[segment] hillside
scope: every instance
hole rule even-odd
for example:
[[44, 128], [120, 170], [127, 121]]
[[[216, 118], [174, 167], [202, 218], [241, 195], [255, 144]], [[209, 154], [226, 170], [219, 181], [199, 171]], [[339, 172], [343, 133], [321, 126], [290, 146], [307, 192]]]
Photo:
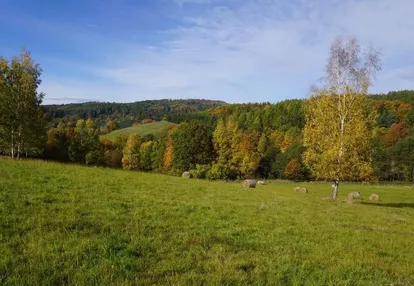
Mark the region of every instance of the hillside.
[[[164, 116], [171, 114], [177, 114], [201, 111], [226, 104], [222, 101], [195, 99], [188, 99], [172, 100], [164, 99], [162, 100], [149, 100], [130, 103], [89, 102], [85, 103], [68, 104], [60, 105], [47, 105], [43, 106], [50, 118], [56, 121], [63, 118], [70, 118], [74, 120], [91, 118], [99, 122], [104, 122], [110, 119], [118, 121], [125, 126], [131, 126], [133, 122], [138, 122], [144, 119], [162, 120]], [[121, 123], [126, 122], [125, 125]]]
[[407, 103], [414, 106], [414, 90], [403, 90], [399, 91], [391, 91], [386, 94], [376, 94], [369, 96], [372, 98], [378, 100], [386, 100], [390, 101], [399, 100], [399, 101]]
[[160, 138], [162, 134], [166, 135], [168, 130], [168, 127], [172, 125], [176, 125], [177, 124], [165, 121], [158, 121], [160, 122], [155, 122], [121, 129], [115, 130], [105, 135], [101, 136], [103, 138], [110, 139], [108, 140], [114, 141], [118, 136], [123, 135], [135, 134], [140, 136], [141, 137], [151, 134], [155, 136], [155, 138]]
[[[295, 183], [275, 183], [247, 190], [238, 183], [213, 182], [178, 178], [164, 175], [122, 171], [105, 168], [91, 168], [38, 161], [14, 161], [0, 158], [0, 282], [6, 285], [198, 285], [345, 285], [414, 285], [414, 254], [412, 240], [414, 229], [414, 205], [413, 188], [392, 186], [342, 185], [338, 202], [328, 202], [322, 199], [332, 192], [328, 184], [300, 184], [309, 189], [310, 194], [300, 194], [293, 191]], [[363, 199], [359, 204], [342, 203], [349, 191], [360, 191]], [[374, 192], [380, 195], [382, 201], [374, 204], [367, 199]]]

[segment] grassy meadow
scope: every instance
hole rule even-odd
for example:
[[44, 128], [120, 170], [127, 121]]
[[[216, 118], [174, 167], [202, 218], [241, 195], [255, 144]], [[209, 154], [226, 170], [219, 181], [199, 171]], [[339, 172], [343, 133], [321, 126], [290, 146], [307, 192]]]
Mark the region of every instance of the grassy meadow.
[[115, 130], [105, 135], [104, 135], [100, 137], [105, 138], [112, 141], [115, 141], [118, 136], [123, 135], [135, 134], [140, 136], [141, 137], [151, 134], [158, 138], [160, 137], [160, 135], [167, 132], [170, 125], [175, 125], [177, 124], [171, 122], [165, 121], [158, 121], [160, 122], [156, 122], [135, 126]]
[[[335, 203], [323, 199], [332, 192], [329, 184], [277, 182], [251, 189], [245, 189], [238, 183], [200, 181], [162, 175], [35, 161], [15, 161], [0, 158], [0, 285], [150, 285], [342, 285], [414, 285], [414, 188], [410, 186], [379, 186], [348, 184], [341, 185], [339, 199]], [[360, 191], [363, 199], [354, 205], [345, 203], [347, 192]], [[306, 186], [311, 193], [303, 194], [292, 191], [295, 186]], [[382, 201], [374, 203], [367, 200], [371, 193], [379, 194]]]

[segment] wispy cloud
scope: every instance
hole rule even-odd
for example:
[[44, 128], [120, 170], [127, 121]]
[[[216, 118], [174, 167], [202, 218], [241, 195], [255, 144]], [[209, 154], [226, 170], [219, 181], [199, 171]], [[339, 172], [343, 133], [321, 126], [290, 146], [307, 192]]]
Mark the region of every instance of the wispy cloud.
[[[129, 101], [153, 98], [201, 97], [222, 99], [233, 102], [248, 101], [276, 101], [284, 98], [305, 97], [308, 87], [322, 75], [330, 43], [337, 34], [353, 34], [360, 38], [363, 45], [371, 42], [382, 50], [384, 57], [384, 72], [379, 74], [377, 84], [372, 90], [385, 92], [391, 89], [410, 88], [413, 82], [400, 71], [414, 64], [407, 55], [414, 49], [414, 40], [411, 36], [414, 26], [414, 20], [410, 14], [414, 7], [414, 2], [410, 0], [346, 0], [342, 1], [268, 0], [236, 1], [182, 0], [171, 0], [183, 8], [179, 15], [170, 15], [178, 24], [164, 29], [151, 31], [163, 40], [149, 44], [134, 35], [135, 41], [125, 41], [115, 57], [103, 64], [84, 64], [96, 81], [92, 83], [80, 78], [69, 86], [61, 81], [62, 88], [56, 88], [56, 82], [45, 81], [44, 86], [51, 96], [65, 96], [67, 90], [76, 95], [97, 98], [104, 100]], [[200, 4], [201, 9], [185, 9], [188, 3]], [[110, 44], [110, 38], [101, 41], [101, 45]]]

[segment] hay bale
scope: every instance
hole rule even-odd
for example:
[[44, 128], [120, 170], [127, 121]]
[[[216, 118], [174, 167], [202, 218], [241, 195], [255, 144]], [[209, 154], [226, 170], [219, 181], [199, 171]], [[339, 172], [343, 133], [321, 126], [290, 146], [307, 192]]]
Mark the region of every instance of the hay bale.
[[360, 192], [352, 192], [348, 194], [348, 200], [351, 201], [354, 199], [359, 199], [360, 197]]
[[300, 187], [296, 187], [294, 190], [296, 191], [294, 192], [307, 193], [308, 193], [308, 190], [305, 188]]
[[257, 184], [260, 185], [265, 185], [268, 184], [264, 181], [258, 181]]
[[185, 178], [189, 178], [187, 179], [192, 178], [192, 176], [190, 172], [183, 172], [182, 177]]
[[375, 194], [371, 194], [369, 198], [371, 201], [379, 201], [380, 197], [379, 199], [379, 195]]
[[248, 179], [248, 180], [243, 181], [242, 185], [245, 187], [250, 188], [255, 188], [256, 186], [256, 182], [257, 181], [253, 180]]

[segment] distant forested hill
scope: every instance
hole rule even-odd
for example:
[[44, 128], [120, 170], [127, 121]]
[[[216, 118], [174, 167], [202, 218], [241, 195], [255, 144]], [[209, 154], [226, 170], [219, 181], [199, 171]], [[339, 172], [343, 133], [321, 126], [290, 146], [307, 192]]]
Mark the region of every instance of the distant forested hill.
[[164, 100], [149, 100], [130, 103], [93, 102], [59, 105], [45, 105], [44, 107], [48, 114], [50, 119], [54, 119], [55, 122], [63, 118], [67, 121], [75, 121], [79, 119], [93, 118], [98, 124], [103, 123], [109, 120], [119, 121], [121, 126], [130, 126], [134, 122], [140, 121], [144, 119], [162, 120], [164, 116], [172, 114], [178, 114], [202, 111], [220, 106], [227, 103], [220, 101], [196, 99], [176, 100], [162, 99]]
[[398, 100], [402, 102], [407, 103], [411, 105], [414, 105], [414, 90], [403, 90], [399, 91], [393, 91], [389, 92], [386, 94], [375, 94], [371, 95], [371, 98], [378, 100], [385, 100], [389, 101]]

